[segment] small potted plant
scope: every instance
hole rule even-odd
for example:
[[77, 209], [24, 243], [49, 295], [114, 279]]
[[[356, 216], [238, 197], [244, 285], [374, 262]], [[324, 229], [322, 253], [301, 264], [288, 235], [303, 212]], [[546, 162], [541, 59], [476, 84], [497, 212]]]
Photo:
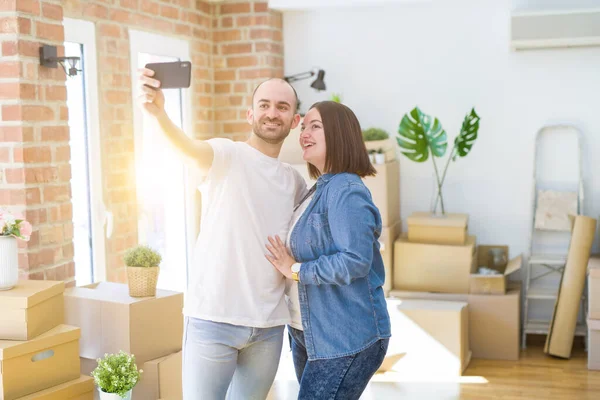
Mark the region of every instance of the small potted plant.
[[18, 246], [17, 239], [28, 241], [32, 233], [32, 227], [30, 223], [6, 210], [0, 209], [0, 290], [8, 290], [13, 288], [18, 282]]
[[378, 164], [385, 164], [385, 155], [382, 148], [380, 148], [376, 151], [375, 156], [375, 163]]
[[369, 159], [374, 165], [375, 161], [375, 158], [376, 150], [372, 149], [371, 149], [369, 150], [368, 151]]
[[363, 139], [365, 143], [367, 150], [373, 150], [376, 154], [378, 149], [382, 149], [382, 153], [386, 154], [386, 153], [390, 152], [395, 152], [395, 143], [391, 138], [388, 132], [382, 129], [378, 128], [370, 128], [363, 131]]
[[159, 272], [159, 265], [162, 259], [159, 253], [147, 245], [139, 245], [128, 250], [124, 257], [124, 261], [127, 267], [127, 272], [129, 292], [130, 296], [135, 297], [142, 297], [155, 296]]
[[132, 390], [138, 382], [143, 371], [137, 369], [134, 355], [130, 355], [122, 351], [117, 354], [105, 354], [105, 358], [97, 359], [98, 365], [91, 374], [98, 388], [100, 400], [131, 400]]

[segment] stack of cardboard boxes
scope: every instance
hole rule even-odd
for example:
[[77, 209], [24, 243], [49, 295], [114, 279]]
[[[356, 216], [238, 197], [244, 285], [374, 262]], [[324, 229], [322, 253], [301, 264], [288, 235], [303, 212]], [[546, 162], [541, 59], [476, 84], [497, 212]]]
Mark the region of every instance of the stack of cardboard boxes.
[[[394, 289], [390, 294], [389, 309], [393, 319], [399, 315], [406, 319], [407, 315], [400, 304], [420, 300], [429, 300], [424, 303], [414, 303], [410, 308], [422, 307], [414, 314], [429, 322], [419, 322], [410, 316], [411, 322], [421, 326], [421, 337], [437, 337], [437, 342], [444, 344], [436, 357], [441, 360], [444, 354], [453, 353], [463, 372], [470, 361], [469, 354], [474, 358], [515, 360], [519, 359], [520, 306], [520, 286], [511, 287], [507, 282], [507, 276], [521, 267], [521, 255], [508, 261], [508, 246], [477, 246], [476, 237], [468, 234], [468, 216], [464, 214], [447, 214], [439, 218], [428, 213], [414, 213], [408, 219], [408, 232], [397, 239], [394, 244]], [[439, 310], [445, 310], [446, 318], [455, 319], [452, 326], [461, 328], [458, 337], [455, 328], [436, 330], [435, 321], [439, 319]], [[479, 273], [481, 266], [498, 271], [493, 275], [483, 275]], [[402, 365], [401, 358], [394, 369], [411, 367]], [[430, 355], [429, 359], [432, 365], [437, 362]], [[466, 310], [467, 318], [465, 325], [463, 311]], [[443, 304], [452, 301], [452, 307]], [[464, 350], [466, 340], [469, 351]]]
[[69, 289], [65, 293], [64, 311], [67, 323], [81, 327], [81, 338], [78, 349], [81, 357], [81, 373], [89, 375], [97, 365], [96, 360], [104, 355], [117, 353], [121, 350], [135, 356], [138, 368], [143, 370], [141, 379], [133, 391], [133, 400], [182, 399], [182, 359], [181, 355], [183, 332], [183, 294], [158, 289], [155, 297], [134, 298], [129, 296], [128, 287], [124, 284], [103, 282]]
[[63, 308], [65, 287], [63, 282], [48, 281], [24, 280], [18, 282], [17, 286], [9, 291], [0, 291], [0, 399], [5, 400], [89, 400], [93, 399], [94, 384], [92, 377], [80, 375], [79, 345], [80, 331], [78, 327], [65, 324]]
[[600, 370], [600, 257], [596, 256], [589, 259], [588, 280], [588, 365], [588, 369], [593, 370]]

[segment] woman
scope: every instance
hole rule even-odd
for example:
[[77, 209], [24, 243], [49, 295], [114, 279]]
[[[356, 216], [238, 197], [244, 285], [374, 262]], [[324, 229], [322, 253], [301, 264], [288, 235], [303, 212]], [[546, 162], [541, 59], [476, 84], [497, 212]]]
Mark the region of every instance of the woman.
[[347, 106], [331, 101], [325, 101], [313, 105], [303, 120], [300, 144], [311, 175], [317, 182], [303, 201], [296, 208], [286, 243], [278, 237], [269, 237], [267, 259], [285, 276], [297, 282], [297, 295], [293, 286], [290, 291], [290, 306], [293, 322], [289, 327], [295, 369], [300, 385], [299, 399], [358, 399], [384, 359], [391, 334], [389, 317], [382, 287], [384, 280], [384, 268], [378, 241], [382, 227], [380, 214], [361, 178], [376, 173], [368, 157], [357, 118]]

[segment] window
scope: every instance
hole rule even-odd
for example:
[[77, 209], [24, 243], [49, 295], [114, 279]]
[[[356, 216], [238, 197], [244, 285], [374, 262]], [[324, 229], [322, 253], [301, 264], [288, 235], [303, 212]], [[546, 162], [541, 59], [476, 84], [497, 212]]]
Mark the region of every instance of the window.
[[82, 70], [76, 77], [69, 77], [66, 82], [67, 92], [67, 105], [69, 109], [69, 120], [71, 160], [71, 183], [73, 212], [75, 277], [77, 285], [83, 285], [106, 279], [104, 225], [106, 214], [103, 199], [98, 110], [98, 97], [95, 37], [95, 28], [92, 22], [64, 18], [65, 38], [65, 56], [82, 57], [77, 67]]
[[[165, 144], [157, 133], [152, 131], [150, 123], [137, 105], [137, 97], [140, 93], [138, 85], [138, 69], [151, 62], [164, 62], [190, 59], [188, 42], [157, 35], [130, 30], [132, 83], [134, 100], [134, 120], [136, 184], [138, 207], [138, 240], [140, 244], [147, 244], [160, 252], [162, 260], [158, 284], [159, 288], [184, 292], [187, 284], [187, 271], [191, 252], [195, 238], [193, 223], [195, 214], [192, 206], [193, 193], [187, 171], [181, 159], [175, 151], [165, 150]], [[190, 90], [169, 89], [164, 91], [166, 101], [165, 106], [167, 113], [174, 123], [184, 130], [187, 134], [191, 133], [190, 103]]]

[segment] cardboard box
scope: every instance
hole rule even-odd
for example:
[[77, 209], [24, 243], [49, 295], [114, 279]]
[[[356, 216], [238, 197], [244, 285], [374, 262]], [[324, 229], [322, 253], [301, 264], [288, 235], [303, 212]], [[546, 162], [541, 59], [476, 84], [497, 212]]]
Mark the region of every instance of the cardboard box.
[[305, 162], [303, 158], [303, 151], [299, 143], [299, 140], [301, 132], [301, 123], [295, 128], [290, 130], [289, 134], [286, 138], [283, 143], [279, 154], [278, 159], [282, 162], [290, 164], [304, 164]]
[[471, 353], [469, 349], [468, 306], [466, 302], [441, 301], [429, 300], [388, 300], [388, 311], [390, 315], [392, 330], [392, 335], [388, 349], [387, 355], [398, 360], [388, 370], [399, 373], [403, 378], [445, 378], [461, 376], [470, 361]]
[[0, 291], [0, 340], [29, 340], [59, 325], [64, 323], [63, 304], [64, 281], [20, 280], [13, 289], [6, 291]]
[[392, 288], [393, 284], [393, 264], [394, 242], [401, 233], [402, 225], [401, 221], [399, 221], [391, 226], [383, 228], [382, 233], [379, 239], [380, 245], [380, 249], [385, 269], [385, 279], [383, 287], [384, 293], [387, 295]]
[[7, 400], [13, 400], [79, 378], [80, 374], [79, 356], [78, 352], [79, 348], [80, 328], [64, 325], [59, 326], [29, 341], [0, 341], [0, 399]]
[[447, 301], [464, 301], [468, 302], [470, 348], [473, 358], [478, 359], [503, 360], [518, 360], [520, 352], [520, 315], [521, 293], [520, 284], [510, 288], [505, 295], [453, 294], [417, 292], [411, 292], [394, 290], [390, 292], [390, 296], [401, 299], [425, 299]]
[[596, 229], [596, 219], [578, 214], [574, 219], [567, 260], [560, 282], [559, 290], [544, 349], [545, 354], [570, 359], [580, 305], [580, 301], [585, 285], [587, 268]]
[[133, 399], [156, 400], [161, 399], [178, 400], [182, 400], [183, 396], [182, 391], [182, 351], [170, 355], [146, 362], [142, 368], [144, 372], [140, 381], [133, 390]]
[[468, 214], [463, 214], [449, 213], [442, 216], [435, 216], [428, 212], [415, 212], [407, 218], [408, 230], [408, 238], [409, 242], [422, 243], [454, 245], [463, 245], [466, 243], [468, 234]]
[[71, 288], [65, 291], [65, 319], [69, 324], [81, 327], [80, 356], [89, 359], [101, 358], [107, 353], [114, 354], [122, 350], [135, 356], [138, 366], [150, 360], [177, 352], [181, 349], [183, 333], [183, 294], [171, 291], [157, 290], [156, 297], [133, 298], [129, 296], [127, 284], [102, 282], [82, 287]]
[[600, 256], [594, 256], [596, 257], [591, 257], [588, 263], [588, 317], [593, 320], [600, 320]]
[[594, 320], [588, 319], [588, 351], [588, 370], [600, 370], [600, 320]]
[[[502, 250], [508, 258], [508, 246], [489, 246], [479, 245], [477, 251], [477, 257], [476, 272], [471, 274], [470, 279], [470, 293], [477, 294], [505, 294], [507, 286], [507, 276], [520, 269], [522, 265], [522, 256], [520, 255], [512, 259], [505, 264], [497, 266], [494, 266], [489, 254], [489, 250], [496, 249]], [[500, 275], [484, 275], [477, 273], [482, 266], [498, 271]]]
[[394, 255], [393, 288], [399, 290], [432, 292], [453, 293], [469, 293], [470, 273], [475, 270], [477, 258], [475, 241], [475, 236], [469, 236], [466, 244], [461, 246], [417, 243], [409, 242], [407, 236], [403, 234], [395, 242]]
[[80, 376], [79, 378], [57, 386], [17, 399], [20, 400], [92, 400], [94, 397], [94, 393], [95, 387], [93, 378], [89, 376]]
[[400, 179], [399, 162], [396, 160], [383, 164], [374, 164], [378, 174], [374, 177], [365, 177], [363, 181], [371, 193], [374, 204], [376, 205], [380, 212], [383, 226], [390, 226], [396, 223], [400, 218], [400, 206], [399, 187]]

